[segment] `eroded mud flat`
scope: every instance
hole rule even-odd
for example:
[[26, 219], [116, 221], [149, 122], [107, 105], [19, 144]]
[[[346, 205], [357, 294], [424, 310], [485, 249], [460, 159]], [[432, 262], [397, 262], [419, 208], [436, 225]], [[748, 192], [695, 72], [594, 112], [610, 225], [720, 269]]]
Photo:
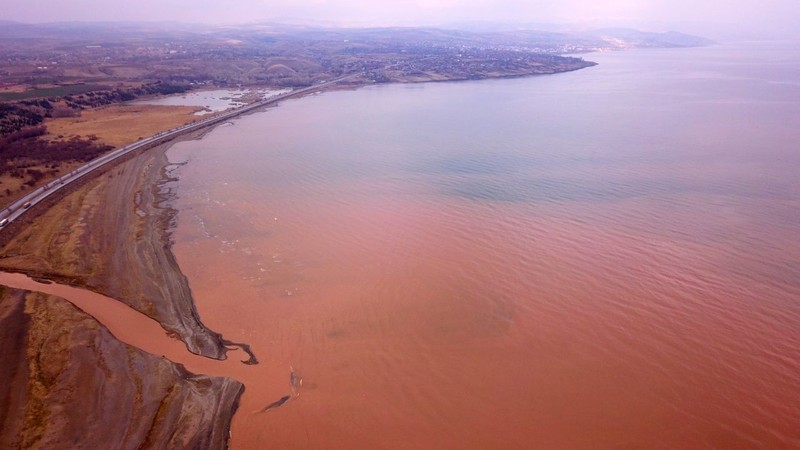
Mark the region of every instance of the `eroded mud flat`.
[[180, 365], [120, 342], [100, 323], [65, 300], [54, 296], [3, 287], [0, 293], [0, 346], [3, 350], [3, 363], [0, 368], [0, 447], [7, 448], [226, 448], [231, 417], [244, 386], [232, 379], [193, 374]]
[[24, 217], [21, 231], [12, 237], [0, 250], [0, 267], [84, 287], [116, 299], [153, 318], [181, 338], [192, 352], [217, 359], [224, 358], [226, 349], [221, 336], [203, 325], [194, 306], [190, 289], [171, 252], [169, 234], [174, 212], [163, 204], [174, 185], [167, 172], [169, 168], [162, 147], [140, 155], [115, 167], [74, 190], [50, 209], [34, 219]]

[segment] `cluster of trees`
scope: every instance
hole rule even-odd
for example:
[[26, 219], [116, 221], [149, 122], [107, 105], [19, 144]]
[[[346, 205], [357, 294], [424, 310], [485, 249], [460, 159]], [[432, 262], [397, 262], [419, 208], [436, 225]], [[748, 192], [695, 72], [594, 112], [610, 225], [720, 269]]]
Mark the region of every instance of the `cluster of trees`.
[[42, 108], [25, 105], [20, 103], [14, 104], [0, 103], [0, 136], [4, 136], [11, 133], [18, 131], [28, 126], [33, 126], [41, 124], [46, 116], [46, 112], [41, 110]]
[[[47, 130], [43, 123], [45, 118], [78, 115], [82, 109], [133, 100], [139, 96], [159, 94], [167, 95], [185, 92], [190, 88], [186, 85], [158, 82], [137, 87], [95, 91], [77, 95], [73, 94], [60, 97], [30, 99], [13, 102], [0, 103], [0, 175], [8, 175], [21, 180], [21, 190], [28, 186], [33, 187], [44, 178], [56, 176], [62, 163], [67, 162], [87, 162], [114, 148], [110, 146], [98, 144], [95, 135], [84, 138], [76, 137], [64, 140], [49, 140], [44, 138]], [[13, 195], [8, 187], [3, 190], [6, 196]]]
[[42, 138], [47, 131], [45, 126], [36, 126], [22, 129], [0, 138], [0, 175], [7, 174], [24, 180], [23, 184], [34, 185], [47, 175], [55, 175], [60, 164], [64, 162], [87, 162], [113, 149], [110, 145], [100, 145], [96, 143], [96, 137], [83, 138], [75, 137], [67, 140], [57, 141], [49, 141]]
[[87, 107], [94, 107], [134, 100], [138, 97], [146, 95], [166, 95], [186, 92], [189, 88], [185, 85], [173, 84], [159, 82], [135, 88], [121, 88], [105, 91], [98, 91], [77, 95], [68, 95], [63, 97], [67, 105], [74, 109], [83, 109]]
[[96, 91], [78, 95], [66, 95], [60, 98], [47, 98], [18, 101], [13, 103], [0, 103], [0, 136], [5, 136], [27, 127], [40, 125], [46, 118], [71, 115], [70, 110], [76, 115], [83, 109], [134, 100], [139, 96], [160, 94], [165, 95], [185, 92], [190, 88], [185, 85], [158, 82], [134, 88], [121, 88], [110, 90]]

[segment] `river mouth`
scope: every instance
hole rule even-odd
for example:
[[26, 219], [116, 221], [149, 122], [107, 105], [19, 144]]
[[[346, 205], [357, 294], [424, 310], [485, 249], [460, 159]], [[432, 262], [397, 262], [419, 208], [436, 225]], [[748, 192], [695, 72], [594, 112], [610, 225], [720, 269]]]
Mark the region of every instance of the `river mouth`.
[[48, 294], [65, 299], [104, 325], [117, 339], [154, 355], [162, 356], [173, 362], [181, 364], [194, 373], [230, 377], [241, 364], [237, 359], [242, 358], [247, 359], [247, 355], [242, 351], [234, 349], [228, 353], [228, 359], [221, 361], [200, 356], [188, 351], [185, 344], [169, 334], [153, 319], [112, 298], [81, 288], [60, 284], [47, 280], [35, 280], [23, 274], [0, 272], [0, 284], [18, 289]]
[[[162, 328], [158, 322], [115, 299], [84, 289], [41, 279], [37, 280], [20, 273], [0, 272], [0, 285], [28, 291], [44, 293], [65, 299], [106, 327], [119, 341], [183, 366], [192, 373], [206, 375], [231, 378], [250, 386], [249, 397], [264, 396], [260, 398], [251, 398], [252, 404], [261, 404], [266, 408], [274, 409], [278, 406], [284, 406], [290, 399], [298, 397], [303, 378], [291, 368], [263, 368], [247, 363], [251, 355], [237, 347], [229, 347], [226, 360], [218, 360], [194, 354], [187, 349], [185, 344]], [[270, 383], [273, 388], [264, 392], [257, 387], [265, 383]], [[273, 400], [287, 398], [277, 406]]]

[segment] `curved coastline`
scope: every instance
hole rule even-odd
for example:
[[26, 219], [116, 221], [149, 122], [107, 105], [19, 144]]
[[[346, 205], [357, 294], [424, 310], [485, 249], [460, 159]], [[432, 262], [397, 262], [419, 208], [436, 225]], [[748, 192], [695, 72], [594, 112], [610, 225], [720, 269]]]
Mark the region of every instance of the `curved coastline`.
[[[49, 280], [112, 298], [153, 319], [177, 342], [182, 341], [186, 349], [211, 363], [215, 360], [226, 360], [229, 350], [241, 350], [246, 358], [222, 363], [228, 368], [232, 364], [247, 366], [260, 363], [249, 344], [229, 340], [204, 325], [195, 304], [187, 278], [182, 272], [171, 249], [177, 211], [170, 206], [176, 180], [171, 174], [172, 164], [165, 153], [176, 143], [201, 138], [223, 122], [181, 135], [163, 144], [134, 152], [88, 175], [45, 201], [5, 229], [0, 241], [0, 271], [22, 274], [46, 284]], [[121, 435], [132, 427], [148, 431], [140, 445], [185, 444], [193, 448], [228, 448], [231, 424], [246, 386], [230, 377], [231, 370], [220, 371], [206, 364], [197, 365], [195, 373], [187, 371], [182, 364], [169, 361], [117, 340], [99, 320], [103, 333], [96, 339], [113, 346], [121, 345], [145, 356], [135, 363], [117, 364], [110, 368], [115, 377], [135, 379], [136, 403], [160, 405], [154, 418], [138, 417], [106, 423], [112, 434]], [[109, 357], [102, 353], [86, 354], [72, 350], [81, 345], [77, 339], [69, 338], [64, 348], [41, 350], [34, 359], [51, 358], [58, 352], [70, 355], [70, 361], [60, 361], [54, 369], [66, 375], [77, 365], [84, 376], [67, 375], [62, 382], [67, 387], [83, 384], [99, 375], [87, 374]], [[29, 392], [27, 400], [43, 406], [42, 415], [64, 410], [64, 399]], [[18, 304], [8, 307], [19, 313], [27, 297], [43, 298], [61, 308], [64, 299], [31, 291], [12, 290]], [[30, 427], [29, 417], [15, 417], [17, 430], [0, 430], [3, 439], [31, 439], [20, 433]], [[60, 439], [72, 430], [43, 426], [32, 439]], [[26, 328], [0, 343], [5, 347], [29, 339], [33, 332]], [[168, 393], [141, 390], [142, 383], [169, 386]], [[51, 317], [51, 321], [60, 321], [54, 333], [61, 333], [74, 318]], [[15, 365], [23, 367], [32, 356], [20, 347]], [[97, 406], [102, 399], [70, 398], [75, 405], [86, 403]], [[151, 365], [156, 361], [167, 369], [139, 371], [139, 367]], [[24, 386], [26, 371], [16, 371], [14, 383]], [[78, 317], [98, 321], [91, 315], [77, 309]], [[91, 423], [75, 420], [75, 427], [90, 427]], [[251, 114], [272, 105], [265, 105], [242, 113]], [[109, 443], [98, 440], [93, 445], [103, 446]], [[127, 405], [124, 397], [113, 401]], [[83, 335], [86, 331], [77, 326], [77, 333]], [[62, 421], [50, 415], [50, 420]]]
[[[257, 364], [258, 360], [248, 344], [230, 341], [204, 325], [196, 308], [187, 278], [182, 272], [171, 249], [176, 210], [169, 205], [174, 193], [172, 186], [177, 180], [170, 174], [170, 166], [176, 165], [168, 160], [166, 153], [174, 143], [201, 138], [221, 123], [177, 137], [158, 146], [140, 151], [99, 170], [40, 207], [38, 216], [30, 215], [9, 228], [0, 242], [0, 270], [22, 273], [36, 279], [51, 279], [67, 285], [83, 288], [113, 298], [154, 319], [172, 336], [181, 339], [192, 353], [214, 359], [224, 360], [229, 347], [238, 347], [250, 357], [242, 364]], [[224, 410], [220, 412], [228, 431], [244, 388], [232, 389], [229, 382], [209, 387]], [[213, 444], [207, 442], [200, 448], [225, 448], [229, 442], [216, 439]], [[353, 89], [361, 86], [339, 86], [332, 89]], [[257, 108], [242, 114], [250, 114], [264, 109]], [[198, 395], [193, 390], [187, 396]], [[37, 226], [29, 227], [35, 221]]]

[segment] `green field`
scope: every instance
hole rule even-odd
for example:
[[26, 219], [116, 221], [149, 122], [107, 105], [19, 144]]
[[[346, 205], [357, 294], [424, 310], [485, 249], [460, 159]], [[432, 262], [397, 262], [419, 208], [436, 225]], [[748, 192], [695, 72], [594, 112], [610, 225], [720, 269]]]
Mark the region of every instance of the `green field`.
[[46, 88], [35, 88], [22, 92], [16, 92], [0, 93], [0, 101], [12, 101], [48, 97], [59, 97], [67, 95], [72, 95], [85, 93], [94, 91], [109, 90], [114, 89], [108, 85], [85, 84], [76, 84], [74, 85], [69, 85]]

